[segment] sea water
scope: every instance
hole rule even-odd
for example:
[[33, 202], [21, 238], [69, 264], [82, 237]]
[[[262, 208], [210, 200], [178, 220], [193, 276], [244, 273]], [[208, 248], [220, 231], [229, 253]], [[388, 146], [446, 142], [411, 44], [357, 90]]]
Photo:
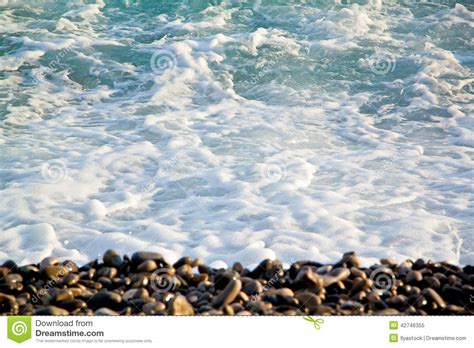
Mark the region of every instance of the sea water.
[[474, 6], [472, 1], [413, 0], [200, 0], [160, 1], [0, 0], [0, 261], [11, 258], [19, 262], [36, 262], [50, 254], [84, 263], [111, 247], [124, 254], [143, 249], [159, 251], [171, 262], [184, 255], [200, 257], [218, 268], [239, 260], [250, 267], [265, 258], [281, 258], [285, 264], [301, 258], [327, 262], [338, 260], [345, 251], [355, 250], [367, 265], [382, 257], [396, 260], [423, 258], [465, 264], [474, 262], [473, 154]]

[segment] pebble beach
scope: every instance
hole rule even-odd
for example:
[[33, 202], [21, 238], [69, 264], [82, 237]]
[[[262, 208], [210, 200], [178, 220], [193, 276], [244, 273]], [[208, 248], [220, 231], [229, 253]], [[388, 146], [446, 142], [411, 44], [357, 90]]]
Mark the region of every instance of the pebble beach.
[[346, 252], [341, 260], [333, 264], [324, 264], [314, 261], [296, 261], [286, 269], [281, 261], [266, 259], [253, 269], [244, 268], [241, 263], [235, 262], [231, 268], [214, 269], [198, 258], [183, 257], [173, 264], [168, 264], [160, 253], [143, 251], [134, 253], [130, 256], [118, 254], [115, 250], [107, 250], [101, 260], [97, 259], [81, 266], [69, 260], [62, 261], [54, 257], [47, 257], [38, 264], [19, 265], [8, 259], [0, 268], [0, 313], [4, 315], [50, 315], [57, 316], [102, 315], [109, 316], [152, 315], [203, 316], [216, 315], [239, 316], [262, 315], [272, 316], [335, 315], [472, 315], [474, 311], [474, 266], [468, 265], [462, 267], [443, 262], [426, 261], [422, 259], [405, 261], [397, 264], [384, 259], [368, 268], [362, 266], [355, 252]]

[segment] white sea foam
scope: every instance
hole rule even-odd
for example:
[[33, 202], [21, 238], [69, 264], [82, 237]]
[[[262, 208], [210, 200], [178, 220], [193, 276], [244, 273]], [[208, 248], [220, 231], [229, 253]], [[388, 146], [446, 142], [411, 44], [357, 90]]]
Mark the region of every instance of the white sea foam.
[[[52, 254], [84, 263], [110, 247], [126, 254], [143, 248], [160, 252], [172, 262], [183, 255], [200, 256], [217, 268], [238, 261], [251, 266], [266, 258], [281, 258], [286, 264], [300, 258], [330, 262], [339, 259], [344, 251], [356, 250], [366, 264], [384, 256], [399, 260], [422, 257], [465, 264], [474, 262], [472, 188], [474, 135], [472, 93], [472, 40], [463, 32], [472, 27], [474, 13], [462, 5], [427, 9], [423, 15], [408, 7], [386, 6], [383, 1], [370, 1], [365, 5], [333, 5], [329, 8], [312, 8], [303, 6], [238, 8], [223, 5], [204, 8], [201, 12], [174, 15], [157, 8], [137, 14], [118, 15], [131, 9], [77, 1], [60, 10], [57, 19], [17, 18], [13, 8], [0, 14], [8, 48], [2, 57], [1, 102], [0, 261], [11, 258], [21, 262], [33, 262]], [[388, 52], [397, 64], [384, 75], [372, 67], [375, 57]], [[154, 52], [166, 52], [173, 56], [165, 65], [149, 66]]]

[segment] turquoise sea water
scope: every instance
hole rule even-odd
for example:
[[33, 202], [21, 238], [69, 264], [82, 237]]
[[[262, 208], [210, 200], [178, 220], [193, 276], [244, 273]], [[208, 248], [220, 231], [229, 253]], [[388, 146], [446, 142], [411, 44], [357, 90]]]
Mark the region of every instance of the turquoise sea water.
[[264, 258], [337, 260], [344, 251], [355, 250], [368, 262], [384, 256], [397, 260], [422, 257], [466, 264], [474, 262], [473, 229], [473, 158], [474, 4], [470, 1], [327, 0], [255, 1], [251, 0], [113, 1], [0, 1], [0, 260], [13, 257], [21, 261], [36, 261], [52, 253], [82, 261], [97, 256], [108, 247], [124, 252], [153, 248], [172, 260], [186, 253], [220, 265], [239, 259], [250, 265]]

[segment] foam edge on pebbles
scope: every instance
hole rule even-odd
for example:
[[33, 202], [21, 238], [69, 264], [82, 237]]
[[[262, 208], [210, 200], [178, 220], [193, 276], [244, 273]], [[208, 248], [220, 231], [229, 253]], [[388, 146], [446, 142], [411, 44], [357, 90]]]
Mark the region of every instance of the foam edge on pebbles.
[[245, 268], [238, 261], [229, 269], [216, 269], [206, 265], [198, 258], [183, 257], [173, 264], [168, 264], [159, 253], [142, 251], [122, 256], [113, 250], [108, 250], [101, 261], [96, 259], [80, 267], [71, 261], [61, 261], [54, 257], [47, 257], [39, 263], [20, 266], [9, 260], [0, 267], [0, 313], [4, 315], [308, 315], [469, 315], [474, 313], [474, 266], [468, 265], [462, 267], [443, 262], [427, 262], [421, 259], [415, 261], [409, 260], [396, 264], [384, 259], [369, 268], [361, 267], [359, 259], [354, 252], [345, 253], [340, 262], [325, 265], [314, 261], [296, 261], [286, 270], [280, 260], [264, 260], [253, 270]]

